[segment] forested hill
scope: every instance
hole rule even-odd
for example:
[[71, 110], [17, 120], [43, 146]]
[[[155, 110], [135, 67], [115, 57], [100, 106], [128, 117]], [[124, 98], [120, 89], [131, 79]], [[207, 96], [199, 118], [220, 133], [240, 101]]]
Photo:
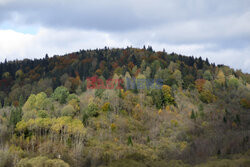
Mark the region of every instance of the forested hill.
[[[0, 64], [0, 166], [18, 166], [22, 167], [31, 166], [71, 166], [75, 167], [84, 166], [120, 167], [124, 166], [143, 167], [194, 166], [199, 167], [212, 166], [247, 167], [250, 163], [250, 75], [223, 65], [210, 64], [208, 59], [197, 58], [164, 52], [156, 52], [149, 46], [148, 48], [138, 49], [139, 48], [82, 50], [61, 56], [48, 57], [48, 54], [42, 59], [15, 61], [6, 61]], [[109, 89], [90, 89], [87, 77], [100, 78], [104, 84], [119, 80], [124, 81], [119, 88]], [[134, 81], [134, 87], [129, 90], [127, 78]], [[161, 86], [156, 90], [156, 80]]]
[[[0, 64], [0, 100], [2, 104], [11, 105], [13, 102], [18, 101], [21, 94], [25, 100], [30, 94], [45, 91], [49, 94], [57, 87], [66, 84], [70, 92], [75, 92], [79, 86], [84, 89], [81, 83], [88, 77], [96, 75], [104, 77], [105, 79], [112, 78], [114, 74], [123, 75], [127, 72], [133, 77], [137, 77], [139, 73], [142, 74], [149, 78], [161, 77], [164, 81], [164, 83], [171, 86], [180, 84], [178, 85], [185, 89], [194, 86], [196, 79], [217, 80], [221, 77], [228, 80], [230, 78], [236, 79], [240, 82], [245, 85], [250, 83], [250, 75], [242, 73], [240, 70], [234, 70], [226, 66], [221, 65], [217, 66], [209, 63], [208, 59], [204, 60], [197, 58], [184, 56], [173, 53], [169, 54], [165, 52], [154, 52], [150, 46], [146, 49], [127, 48], [125, 49], [109, 49], [83, 50], [62, 56], [56, 56], [49, 58], [46, 54], [45, 58], [32, 60], [27, 59], [20, 61], [19, 60], [6, 62]], [[225, 82], [225, 87], [229, 86], [229, 82]]]

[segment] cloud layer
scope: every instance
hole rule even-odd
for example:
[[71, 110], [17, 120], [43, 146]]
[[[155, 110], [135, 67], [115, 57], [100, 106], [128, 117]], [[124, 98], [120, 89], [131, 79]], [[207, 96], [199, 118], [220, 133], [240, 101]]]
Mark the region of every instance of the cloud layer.
[[223, 63], [250, 73], [250, 1], [246, 0], [223, 0], [219, 1], [211, 0], [171, 0], [167, 1], [163, 0], [129, 0], [125, 1], [119, 0], [73, 0], [69, 1], [63, 0], [39, 0], [35, 1], [29, 0], [0, 0], [0, 62], [7, 58], [10, 60], [17, 59], [43, 57], [47, 52], [51, 55], [76, 51], [80, 49], [101, 48], [105, 46], [116, 47], [123, 47], [130, 46], [141, 47], [148, 44], [153, 46], [154, 49], [159, 50], [165, 48], [167, 52], [174, 52], [189, 55], [207, 57], [213, 62], [219, 64]]

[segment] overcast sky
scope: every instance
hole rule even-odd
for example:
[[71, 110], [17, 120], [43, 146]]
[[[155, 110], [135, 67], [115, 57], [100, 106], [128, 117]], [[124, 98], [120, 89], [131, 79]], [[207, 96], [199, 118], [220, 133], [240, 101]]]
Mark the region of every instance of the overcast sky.
[[210, 62], [228, 65], [236, 69], [242, 69], [242, 71], [250, 73], [250, 0], [122, 0], [14, 0], [0, 0], [0, 62], [7, 58], [8, 60], [30, 58], [41, 58], [47, 53], [51, 56], [58, 54], [63, 54], [85, 49], [105, 48], [103, 46], [116, 47], [121, 47], [132, 46], [141, 48], [145, 45], [151, 45], [156, 51], [165, 49], [168, 53], [174, 52], [190, 56], [209, 58]]

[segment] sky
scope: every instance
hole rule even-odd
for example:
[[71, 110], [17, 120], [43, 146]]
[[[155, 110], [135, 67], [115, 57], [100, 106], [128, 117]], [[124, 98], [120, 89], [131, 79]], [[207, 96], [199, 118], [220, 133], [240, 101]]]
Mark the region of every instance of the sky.
[[50, 56], [74, 52], [83, 49], [90, 49], [103, 48], [107, 46], [111, 48], [123, 48], [130, 46], [141, 48], [145, 45], [151, 45], [155, 51], [161, 51], [164, 49], [169, 53], [173, 52], [189, 56], [201, 57], [217, 64], [224, 64], [236, 69], [240, 69], [244, 72], [250, 73], [250, 0], [19, 0], [0, 0], [0, 61], [11, 60], [29, 58], [31, 59], [44, 57], [46, 53]]

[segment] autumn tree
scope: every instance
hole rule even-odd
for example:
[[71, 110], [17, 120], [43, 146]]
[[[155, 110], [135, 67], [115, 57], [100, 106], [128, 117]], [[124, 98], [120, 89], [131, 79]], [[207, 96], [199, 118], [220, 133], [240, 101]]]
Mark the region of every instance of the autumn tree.
[[224, 86], [225, 84], [225, 76], [222, 70], [219, 70], [219, 71], [216, 77], [215, 83], [219, 86]]
[[204, 84], [206, 83], [206, 80], [202, 79], [197, 79], [195, 82], [195, 86], [198, 91], [201, 92], [203, 91]]
[[173, 96], [172, 98], [171, 91], [171, 87], [167, 85], [163, 85], [162, 88], [163, 96], [164, 104], [167, 105], [175, 104], [175, 101]]
[[22, 70], [20, 68], [17, 72], [16, 70], [15, 77], [18, 78], [20, 80], [22, 80], [24, 78], [24, 74]]

